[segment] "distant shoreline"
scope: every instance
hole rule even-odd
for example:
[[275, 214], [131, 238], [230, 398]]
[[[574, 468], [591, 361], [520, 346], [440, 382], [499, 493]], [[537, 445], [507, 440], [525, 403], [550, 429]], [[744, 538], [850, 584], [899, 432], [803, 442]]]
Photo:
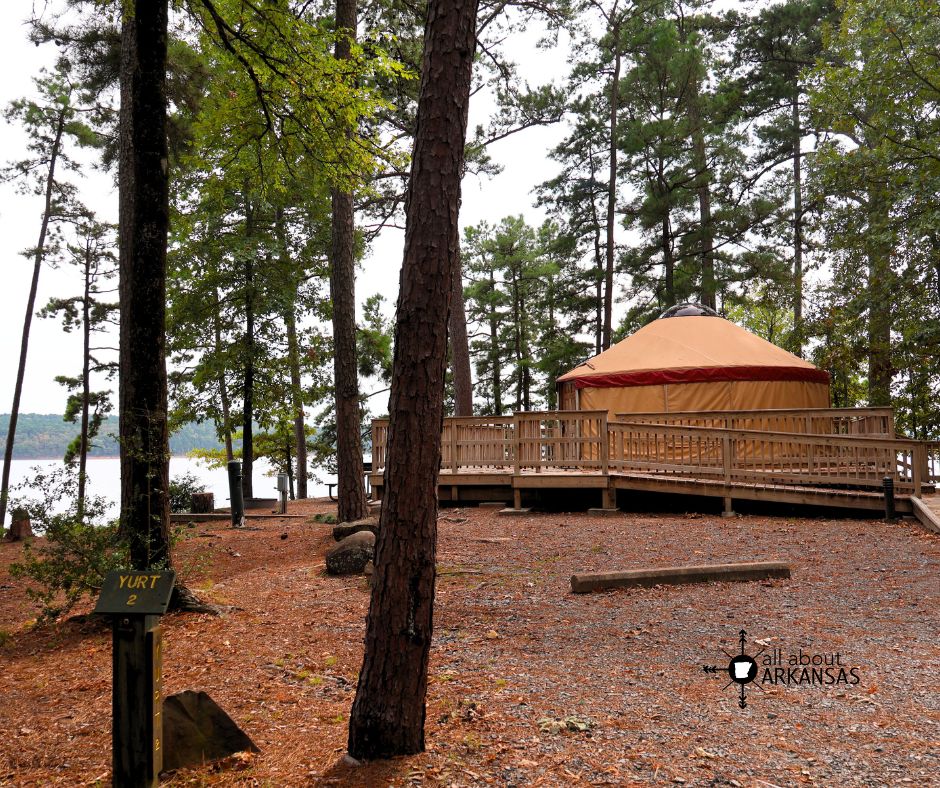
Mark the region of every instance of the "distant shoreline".
[[[54, 461], [64, 462], [62, 455], [58, 456], [32, 457], [13, 457], [11, 461], [35, 461], [39, 462]], [[97, 460], [116, 460], [120, 459], [120, 455], [94, 455], [87, 458], [88, 461]], [[190, 457], [185, 454], [180, 455], [171, 455], [170, 459], [200, 459], [202, 458]], [[3, 460], [0, 460], [0, 464], [2, 464]]]

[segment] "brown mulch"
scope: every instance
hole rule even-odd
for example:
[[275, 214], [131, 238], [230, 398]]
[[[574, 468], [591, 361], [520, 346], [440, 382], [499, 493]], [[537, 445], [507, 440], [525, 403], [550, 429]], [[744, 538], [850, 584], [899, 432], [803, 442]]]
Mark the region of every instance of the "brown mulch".
[[[427, 753], [353, 768], [343, 763], [349, 711], [355, 692], [369, 592], [365, 579], [326, 577], [323, 556], [331, 541], [330, 526], [298, 520], [256, 522], [257, 530], [235, 532], [219, 523], [200, 524], [177, 546], [177, 570], [205, 600], [238, 608], [222, 617], [175, 613], [164, 618], [164, 691], [206, 690], [256, 742], [262, 753], [163, 776], [167, 785], [510, 786], [565, 785], [820, 786], [940, 785], [940, 541], [909, 521], [848, 520], [631, 514], [609, 517], [552, 513], [506, 518], [486, 509], [442, 509], [435, 630], [427, 708]], [[0, 786], [107, 785], [110, 779], [110, 634], [93, 624], [68, 622], [40, 628], [28, 624], [35, 612], [6, 568], [21, 553], [18, 544], [0, 544]], [[786, 560], [794, 567], [788, 581], [673, 586], [576, 596], [568, 588], [572, 572], [739, 560]], [[842, 664], [858, 668], [857, 686], [751, 686], [745, 710], [725, 673], [705, 674], [702, 665], [726, 666], [744, 628], [749, 652], [839, 653]], [[290, 513], [329, 511], [328, 501], [291, 503]]]

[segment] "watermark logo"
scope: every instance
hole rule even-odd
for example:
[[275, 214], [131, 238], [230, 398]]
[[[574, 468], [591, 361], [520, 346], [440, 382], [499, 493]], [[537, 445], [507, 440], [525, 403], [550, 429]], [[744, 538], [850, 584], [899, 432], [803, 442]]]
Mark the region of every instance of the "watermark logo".
[[[746, 632], [743, 628], [739, 633], [740, 647], [740, 654], [732, 655], [722, 649], [730, 661], [725, 669], [730, 679], [724, 689], [736, 684], [739, 692], [739, 700], [738, 705], [743, 709], [747, 707], [747, 698], [746, 687], [755, 681], [759, 670], [756, 658], [745, 653], [746, 643]], [[704, 665], [703, 669], [706, 674], [717, 674], [722, 670], [719, 666], [711, 665]], [[757, 653], [758, 658], [763, 651]]]
[[768, 651], [769, 641], [755, 641], [763, 648], [752, 656], [746, 653], [747, 633], [743, 628], [739, 633], [740, 653], [733, 655], [722, 649], [729, 660], [726, 669], [716, 665], [702, 665], [705, 674], [716, 675], [727, 673], [729, 679], [723, 690], [736, 685], [739, 696], [738, 704], [741, 709], [747, 708], [747, 689], [763, 690], [763, 685], [783, 686], [788, 687], [813, 686], [858, 685], [861, 680], [859, 668], [846, 663], [841, 652], [824, 653], [805, 651], [800, 647], [796, 653], [785, 653], [783, 648], [774, 648]]

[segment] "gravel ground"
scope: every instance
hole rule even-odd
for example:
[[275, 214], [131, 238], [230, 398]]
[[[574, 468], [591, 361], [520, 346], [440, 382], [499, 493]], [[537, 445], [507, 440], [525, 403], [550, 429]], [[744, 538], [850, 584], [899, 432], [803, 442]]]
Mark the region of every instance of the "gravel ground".
[[[940, 540], [905, 522], [746, 516], [732, 519], [698, 515], [548, 513], [506, 518], [491, 510], [467, 508], [441, 510], [438, 584], [427, 713], [427, 753], [353, 768], [341, 760], [360, 661], [369, 587], [363, 578], [330, 578], [323, 573], [323, 553], [332, 542], [328, 526], [300, 520], [264, 521], [257, 530], [234, 532], [216, 523], [199, 525], [179, 544], [176, 568], [201, 597], [239, 608], [221, 617], [175, 613], [164, 618], [165, 692], [204, 689], [248, 732], [262, 753], [163, 776], [170, 785], [483, 785], [516, 786], [555, 785], [825, 786], [940, 785], [940, 573]], [[0, 786], [108, 784], [110, 773], [110, 635], [90, 623], [65, 622], [38, 629], [28, 624], [34, 612], [6, 568], [19, 554], [20, 546], [0, 543]], [[742, 560], [784, 560], [793, 566], [791, 580], [674, 586], [583, 595], [570, 594], [571, 573]], [[845, 668], [845, 680], [830, 685], [764, 682], [763, 659], [819, 654]], [[742, 631], [760, 669], [743, 709], [725, 670]], [[330, 509], [323, 501], [291, 504], [290, 512], [310, 514]]]

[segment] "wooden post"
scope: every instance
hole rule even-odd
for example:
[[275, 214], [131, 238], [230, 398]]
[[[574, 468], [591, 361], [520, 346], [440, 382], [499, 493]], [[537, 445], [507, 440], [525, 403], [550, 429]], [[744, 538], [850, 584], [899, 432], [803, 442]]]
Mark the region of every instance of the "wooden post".
[[[517, 411], [513, 416], [513, 426], [515, 442], [514, 449], [515, 456], [514, 459], [514, 475], [521, 475], [522, 459], [522, 437], [521, 433], [523, 420]], [[518, 505], [516, 508], [520, 508]]]
[[600, 419], [599, 430], [601, 442], [600, 449], [601, 471], [606, 478], [609, 474], [609, 444], [608, 421], [607, 412], [604, 412]]
[[458, 432], [456, 420], [451, 419], [450, 422], [450, 435], [451, 457], [451, 471], [453, 475], [457, 474], [459, 465], [457, 453], [458, 449], [458, 443], [457, 438]]
[[113, 766], [113, 785], [117, 788], [148, 788], [159, 785], [158, 775], [162, 768], [162, 631], [156, 624], [158, 616], [132, 616], [114, 618], [113, 629], [112, 758]]
[[152, 788], [158, 785], [163, 762], [162, 679], [162, 634], [158, 622], [168, 605], [175, 579], [174, 571], [139, 572], [116, 570], [107, 574], [94, 612], [112, 616], [113, 651], [112, 656], [113, 683], [112, 688], [112, 783], [115, 788]]
[[191, 513], [210, 513], [214, 511], [214, 494], [211, 492], [200, 492], [191, 494]]
[[927, 467], [927, 456], [926, 445], [919, 441], [914, 447], [911, 458], [912, 464], [913, 495], [917, 498], [921, 498], [923, 481]]
[[[30, 515], [26, 509], [20, 508], [16, 508], [11, 513], [11, 526], [6, 538], [9, 541], [19, 541], [31, 538], [33, 537]], [[2, 533], [2, 524], [0, 524], [0, 533]]]
[[[731, 439], [729, 435], [725, 434], [722, 438], [722, 462], [723, 476], [726, 489], [726, 492], [730, 492], [730, 488], [732, 464], [732, 452]], [[726, 517], [733, 516], [732, 499], [729, 494], [724, 497], [724, 510], [721, 514]]]

